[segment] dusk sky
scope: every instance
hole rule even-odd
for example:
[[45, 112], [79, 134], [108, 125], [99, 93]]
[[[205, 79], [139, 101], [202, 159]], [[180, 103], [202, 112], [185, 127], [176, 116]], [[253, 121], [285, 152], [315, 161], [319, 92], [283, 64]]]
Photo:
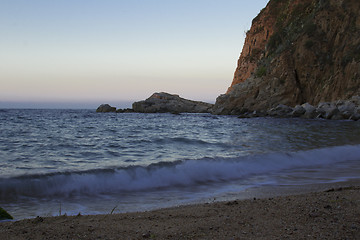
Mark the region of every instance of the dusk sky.
[[117, 107], [131, 107], [130, 102], [146, 99], [153, 93], [163, 91], [179, 95], [185, 98], [210, 102], [214, 102], [217, 96], [224, 93], [230, 85], [245, 38], [245, 32], [250, 28], [252, 19], [266, 6], [268, 0], [180, 0], [30, 0], [0, 0], [0, 108], [17, 107], [95, 108], [102, 103], [108, 103]]

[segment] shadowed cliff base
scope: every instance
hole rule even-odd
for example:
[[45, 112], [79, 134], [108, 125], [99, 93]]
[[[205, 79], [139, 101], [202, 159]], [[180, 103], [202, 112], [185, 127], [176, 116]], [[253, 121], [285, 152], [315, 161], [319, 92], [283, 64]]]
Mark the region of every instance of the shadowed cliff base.
[[237, 112], [240, 118], [265, 117], [267, 116], [271, 117], [286, 118], [294, 118], [317, 119], [342, 120], [353, 120], [355, 121], [360, 120], [360, 96], [355, 96], [348, 100], [339, 100], [332, 102], [324, 102], [320, 103], [316, 106], [307, 103], [293, 107], [288, 106], [283, 104], [280, 104], [273, 108], [263, 111], [250, 111], [244, 107], [241, 112]]
[[271, 0], [253, 21], [251, 29], [247, 33], [245, 43], [235, 72], [233, 81], [227, 93], [218, 97], [214, 109], [214, 114], [241, 114], [245, 112], [261, 111], [263, 112], [282, 104], [292, 107], [306, 103], [317, 105], [321, 102], [333, 102], [340, 99], [349, 99], [353, 96], [360, 95], [360, 2], [356, 0], [339, 1], [335, 0]]

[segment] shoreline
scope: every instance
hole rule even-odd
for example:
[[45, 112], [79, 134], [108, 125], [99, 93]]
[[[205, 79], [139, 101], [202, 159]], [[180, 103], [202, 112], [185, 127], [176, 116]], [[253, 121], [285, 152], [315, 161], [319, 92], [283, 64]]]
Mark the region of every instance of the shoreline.
[[330, 184], [310, 185], [302, 187], [267, 187], [260, 190], [255, 188], [247, 192], [247, 199], [241, 199], [186, 205], [149, 211], [101, 215], [88, 215], [48, 217], [42, 217], [6, 222], [0, 222], [0, 235], [5, 239], [63, 239], [67, 238], [76, 239], [282, 239], [286, 238], [295, 239], [310, 239], [314, 238], [329, 239], [356, 239], [360, 234], [360, 188], [359, 179], [346, 182], [339, 182]]

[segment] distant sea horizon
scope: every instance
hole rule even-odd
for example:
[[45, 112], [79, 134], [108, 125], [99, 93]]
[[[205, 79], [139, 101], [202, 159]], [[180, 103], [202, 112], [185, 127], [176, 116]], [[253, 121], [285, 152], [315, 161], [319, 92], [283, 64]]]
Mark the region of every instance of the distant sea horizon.
[[[142, 99], [135, 100], [99, 100], [83, 101], [85, 100], [77, 101], [0, 101], [0, 109], [95, 109], [102, 104], [108, 104], [119, 109], [133, 108], [132, 107], [133, 102], [144, 100]], [[215, 99], [213, 100], [195, 100], [200, 101], [215, 104]], [[189, 99], [192, 100], [194, 99]]]
[[97, 101], [0, 101], [0, 109], [96, 109], [99, 105], [104, 104], [109, 104], [117, 108], [132, 108], [132, 103], [136, 100], [119, 100], [121, 101], [111, 100], [108, 101], [104, 100]]

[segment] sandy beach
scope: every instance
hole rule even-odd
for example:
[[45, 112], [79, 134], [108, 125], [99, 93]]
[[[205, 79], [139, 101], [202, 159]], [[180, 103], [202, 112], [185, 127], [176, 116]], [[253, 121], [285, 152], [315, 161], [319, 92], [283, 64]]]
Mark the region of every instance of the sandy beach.
[[314, 192], [293, 195], [273, 197], [266, 197], [199, 204], [157, 210], [146, 212], [85, 216], [81, 215], [75, 216], [41, 217], [17, 221], [0, 223], [0, 235], [2, 239], [360, 239], [360, 186], [347, 186], [339, 187], [335, 184], [336, 188], [328, 188]]

